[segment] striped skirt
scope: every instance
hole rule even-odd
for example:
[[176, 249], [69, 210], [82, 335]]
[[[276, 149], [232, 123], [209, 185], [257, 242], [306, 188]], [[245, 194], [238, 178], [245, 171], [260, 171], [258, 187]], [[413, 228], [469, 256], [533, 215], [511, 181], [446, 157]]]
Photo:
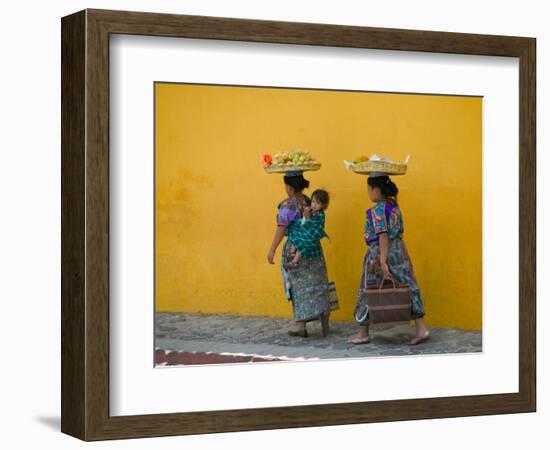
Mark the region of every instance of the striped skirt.
[[[286, 269], [281, 265], [284, 286], [287, 299], [292, 302], [294, 318], [297, 321], [307, 321], [319, 319], [321, 314], [326, 311], [330, 311], [329, 283], [324, 255], [323, 254], [319, 257], [311, 259], [302, 258], [296, 268]], [[289, 252], [292, 246], [287, 239], [283, 247], [282, 258], [282, 263], [291, 261], [293, 257]]]

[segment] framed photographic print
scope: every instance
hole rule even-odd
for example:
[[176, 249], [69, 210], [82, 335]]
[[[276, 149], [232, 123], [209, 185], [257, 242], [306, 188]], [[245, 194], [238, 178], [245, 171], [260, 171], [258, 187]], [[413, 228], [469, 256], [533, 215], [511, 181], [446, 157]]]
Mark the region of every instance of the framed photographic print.
[[529, 412], [536, 411], [536, 217], [535, 38], [215, 17], [85, 9], [62, 19], [62, 431], [83, 441]]

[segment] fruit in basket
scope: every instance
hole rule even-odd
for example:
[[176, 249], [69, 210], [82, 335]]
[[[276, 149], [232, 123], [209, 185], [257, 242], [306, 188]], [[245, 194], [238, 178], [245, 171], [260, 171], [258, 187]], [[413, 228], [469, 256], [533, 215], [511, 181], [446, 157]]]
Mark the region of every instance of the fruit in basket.
[[386, 157], [380, 157], [374, 153], [370, 158], [362, 156], [357, 157], [352, 161], [343, 160], [345, 168], [359, 174], [369, 174], [375, 172], [381, 172], [393, 175], [402, 175], [406, 174], [410, 155], [408, 155], [403, 163], [398, 163]]
[[272, 159], [271, 155], [267, 154], [265, 154], [262, 156], [263, 166], [265, 167], [269, 167], [272, 163]]
[[355, 164], [368, 161], [370, 158], [368, 156], [360, 155], [362, 156], [358, 156], [352, 160], [352, 163]]
[[283, 151], [278, 153], [273, 156], [272, 160], [272, 164], [276, 166], [281, 165], [281, 166], [290, 165], [296, 165], [316, 163], [317, 162], [310, 153], [297, 149], [289, 151]]

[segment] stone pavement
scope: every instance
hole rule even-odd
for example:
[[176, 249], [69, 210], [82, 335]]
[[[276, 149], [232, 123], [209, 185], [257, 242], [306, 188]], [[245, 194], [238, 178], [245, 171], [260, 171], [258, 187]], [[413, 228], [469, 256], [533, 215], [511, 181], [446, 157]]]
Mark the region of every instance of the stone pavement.
[[[323, 339], [319, 320], [307, 323], [308, 338], [288, 336], [287, 331], [293, 323], [289, 318], [252, 317], [229, 315], [210, 315], [182, 313], [156, 313], [155, 324], [155, 345], [158, 355], [162, 350], [174, 352], [220, 355], [256, 355], [256, 361], [267, 360], [291, 360], [412, 355], [476, 352], [482, 352], [482, 334], [478, 331], [466, 331], [458, 329], [429, 327], [432, 336], [429, 340], [412, 347], [406, 344], [414, 335], [414, 323], [376, 324], [370, 328], [371, 343], [361, 345], [354, 345], [346, 342], [347, 338], [358, 331], [357, 325], [353, 322], [331, 320], [329, 335]], [[157, 358], [157, 363], [165, 360]]]

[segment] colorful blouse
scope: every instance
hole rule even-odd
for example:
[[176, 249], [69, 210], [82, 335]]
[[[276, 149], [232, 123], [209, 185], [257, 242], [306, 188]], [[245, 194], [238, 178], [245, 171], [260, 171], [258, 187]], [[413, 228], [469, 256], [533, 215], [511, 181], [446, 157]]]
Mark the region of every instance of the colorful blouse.
[[367, 210], [364, 231], [364, 237], [367, 245], [378, 242], [380, 233], [387, 232], [389, 239], [402, 238], [404, 230], [403, 219], [399, 206], [393, 205], [391, 201], [385, 200], [381, 200], [372, 207]]
[[304, 195], [303, 197], [297, 198], [292, 198], [290, 197], [281, 202], [278, 206], [277, 222], [277, 226], [283, 226], [287, 227], [285, 234], [288, 234], [288, 226], [295, 220], [301, 219], [302, 215], [303, 207], [311, 205], [311, 200], [308, 196]]
[[325, 215], [324, 211], [320, 211], [313, 214], [310, 219], [294, 221], [289, 228], [289, 241], [295, 246], [304, 259], [312, 259], [321, 256], [320, 239], [328, 236], [324, 230], [325, 220]]

